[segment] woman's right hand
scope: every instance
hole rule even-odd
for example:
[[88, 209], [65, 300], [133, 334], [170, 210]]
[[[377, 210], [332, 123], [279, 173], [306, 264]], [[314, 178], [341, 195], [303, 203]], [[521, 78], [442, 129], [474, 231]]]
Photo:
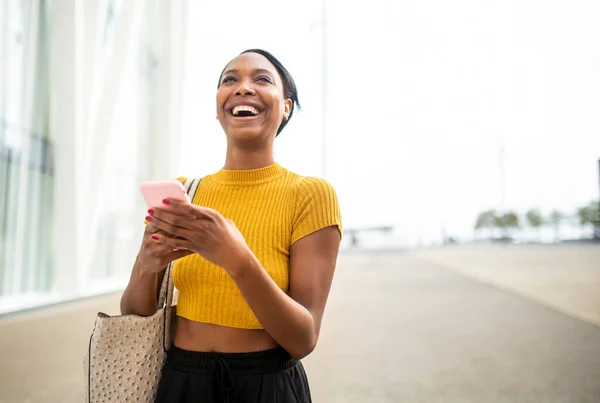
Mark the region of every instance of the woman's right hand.
[[160, 230], [153, 224], [150, 216], [150, 221], [147, 217], [147, 223], [139, 253], [134, 264], [129, 283], [122, 296], [120, 306], [122, 315], [132, 314], [144, 316], [148, 316], [156, 313], [158, 292], [162, 279], [159, 275], [167, 266], [171, 262], [178, 259], [193, 253], [192, 251], [180, 249], [181, 250], [174, 250], [153, 240], [151, 236], [156, 235], [171, 237], [171, 235]]
[[165, 269], [170, 262], [194, 253], [193, 251], [183, 249], [173, 250], [172, 248], [159, 243], [152, 239], [152, 235], [158, 235], [170, 237], [173, 236], [158, 229], [152, 222], [152, 217], [148, 216], [146, 219], [147, 223], [139, 253], [135, 264], [141, 274], [152, 274], [157, 273]]

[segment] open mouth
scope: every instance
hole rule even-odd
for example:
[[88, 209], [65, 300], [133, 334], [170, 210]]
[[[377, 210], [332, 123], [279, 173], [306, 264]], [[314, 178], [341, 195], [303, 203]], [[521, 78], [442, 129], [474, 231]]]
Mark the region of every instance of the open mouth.
[[258, 115], [262, 112], [261, 111], [254, 107], [247, 105], [241, 105], [233, 107], [230, 111], [230, 113], [235, 117], [253, 117]]

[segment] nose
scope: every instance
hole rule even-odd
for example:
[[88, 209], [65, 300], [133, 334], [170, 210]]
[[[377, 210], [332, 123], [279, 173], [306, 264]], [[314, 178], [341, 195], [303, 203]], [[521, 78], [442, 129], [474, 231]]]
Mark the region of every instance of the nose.
[[235, 92], [235, 95], [245, 96], [248, 95], [255, 95], [256, 93], [255, 91], [250, 84], [248, 80], [240, 80], [237, 88]]

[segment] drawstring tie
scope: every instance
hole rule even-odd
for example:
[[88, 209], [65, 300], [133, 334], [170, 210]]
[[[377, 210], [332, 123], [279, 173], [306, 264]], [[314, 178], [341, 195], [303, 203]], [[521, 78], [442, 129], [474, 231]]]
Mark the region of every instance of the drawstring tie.
[[223, 357], [217, 356], [211, 363], [209, 371], [209, 377], [211, 381], [211, 386], [215, 386], [219, 389], [223, 403], [229, 403], [229, 395], [233, 388], [233, 380], [230, 369], [226, 361]]

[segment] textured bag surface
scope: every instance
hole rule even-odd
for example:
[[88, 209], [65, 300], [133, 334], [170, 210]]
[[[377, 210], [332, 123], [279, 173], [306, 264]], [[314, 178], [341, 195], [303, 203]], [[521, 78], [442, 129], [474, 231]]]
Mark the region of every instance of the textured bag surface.
[[[110, 402], [154, 402], [159, 381], [166, 355], [172, 341], [172, 320], [175, 314], [175, 308], [172, 304], [174, 289], [171, 272], [173, 264], [171, 262], [166, 269], [162, 282], [155, 314], [145, 317], [133, 315], [109, 316], [101, 312], [97, 315], [87, 354], [84, 358], [85, 390], [85, 398], [87, 403]], [[188, 180], [185, 185], [189, 194], [194, 195], [199, 180]]]

